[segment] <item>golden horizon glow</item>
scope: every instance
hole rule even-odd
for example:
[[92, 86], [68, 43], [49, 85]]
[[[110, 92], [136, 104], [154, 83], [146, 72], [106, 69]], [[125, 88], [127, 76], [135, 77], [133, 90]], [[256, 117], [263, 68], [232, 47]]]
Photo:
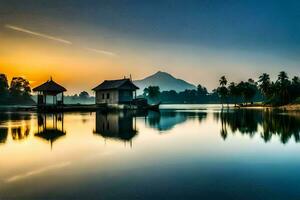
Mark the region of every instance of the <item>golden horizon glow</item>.
[[[133, 79], [141, 79], [154, 73], [159, 70], [167, 72], [177, 77], [196, 85], [200, 83], [205, 86], [210, 90], [217, 86], [219, 77], [225, 73], [230, 81], [235, 81], [251, 77], [256, 78], [262, 72], [255, 59], [250, 58], [240, 52], [223, 52], [202, 47], [197, 47], [144, 41], [136, 39], [132, 39], [125, 37], [117, 38], [108, 41], [101, 37], [101, 32], [88, 32], [88, 28], [78, 36], [71, 35], [57, 36], [46, 31], [37, 31], [38, 28], [32, 29], [25, 26], [5, 25], [0, 32], [0, 43], [4, 48], [0, 48], [0, 60], [1, 72], [7, 75], [9, 79], [15, 76], [24, 76], [30, 81], [32, 88], [46, 81], [51, 77], [56, 81], [66, 87], [68, 91], [67, 94], [71, 94], [78, 93], [83, 90], [91, 92], [91, 89], [106, 79], [117, 79], [126, 76], [132, 75]], [[276, 63], [276, 59], [272, 60], [267, 56], [256, 56], [261, 59], [260, 64], [265, 66], [272, 65], [280, 71], [281, 63]], [[245, 68], [242, 70], [234, 70], [241, 67]], [[87, 38], [83, 35], [93, 35]], [[291, 66], [298, 64], [290, 62]], [[254, 70], [252, 66], [257, 66]], [[265, 72], [270, 73], [267, 69]]]

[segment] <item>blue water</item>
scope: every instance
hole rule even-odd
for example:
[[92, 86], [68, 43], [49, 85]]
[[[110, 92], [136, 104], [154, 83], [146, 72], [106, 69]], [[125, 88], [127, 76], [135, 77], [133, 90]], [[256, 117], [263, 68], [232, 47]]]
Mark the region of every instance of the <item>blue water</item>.
[[180, 107], [170, 107], [160, 113], [151, 112], [145, 113], [122, 112], [118, 113], [72, 113], [40, 115], [33, 113], [0, 113], [0, 199], [141, 199], [280, 199], [300, 199], [300, 194], [297, 190], [300, 186], [300, 142], [300, 114], [290, 113], [264, 112], [260, 110], [230, 110], [222, 112], [219, 106], [210, 106], [186, 107], [183, 111]]

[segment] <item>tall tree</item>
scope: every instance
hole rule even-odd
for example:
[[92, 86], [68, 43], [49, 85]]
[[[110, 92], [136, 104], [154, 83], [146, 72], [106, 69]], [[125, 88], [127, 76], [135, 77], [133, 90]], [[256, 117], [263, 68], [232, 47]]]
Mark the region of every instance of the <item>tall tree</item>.
[[227, 80], [225, 76], [222, 76], [219, 80], [219, 84], [221, 87], [225, 87], [227, 84]]
[[237, 86], [234, 82], [231, 82], [229, 86], [228, 85], [229, 95], [234, 98], [234, 103], [236, 107], [237, 102], [237, 98], [241, 95], [240, 88], [238, 87]]
[[265, 73], [263, 73], [259, 78], [258, 83], [259, 81], [259, 88], [261, 92], [264, 96], [266, 98], [270, 98], [272, 94], [271, 91], [271, 85], [270, 78], [269, 74]]
[[11, 95], [14, 96], [30, 96], [31, 89], [30, 86], [29, 81], [21, 77], [13, 77], [12, 81], [11, 82], [9, 90]]
[[218, 87], [217, 91], [219, 95], [219, 96], [221, 99], [222, 109], [223, 107], [224, 101], [227, 99], [228, 95], [228, 89], [226, 88], [227, 82], [227, 80], [225, 76], [223, 76], [219, 79], [219, 83], [220, 87]]
[[8, 87], [9, 89], [8, 82], [7, 78], [5, 74], [0, 74], [0, 97], [3, 97], [7, 96], [8, 92]]
[[154, 100], [153, 101], [157, 99], [159, 97], [160, 93], [160, 88], [157, 86], [150, 86], [144, 89], [144, 94], [142, 94], [150, 100]]
[[278, 92], [281, 104], [285, 104], [289, 102], [290, 95], [288, 91], [290, 86], [290, 81], [289, 81], [287, 73], [283, 71], [281, 71], [278, 76], [278, 78], [276, 82], [276, 89], [278, 89]]
[[296, 77], [293, 77], [290, 90], [289, 91], [290, 95], [291, 93], [292, 100], [294, 100], [299, 97], [300, 97], [300, 78], [298, 76], [294, 76]]
[[249, 79], [248, 82], [243, 82], [243, 81], [238, 84], [238, 86], [240, 90], [242, 96], [243, 96], [245, 103], [251, 102], [252, 104], [254, 96], [256, 95], [257, 89], [256, 83], [251, 79]]

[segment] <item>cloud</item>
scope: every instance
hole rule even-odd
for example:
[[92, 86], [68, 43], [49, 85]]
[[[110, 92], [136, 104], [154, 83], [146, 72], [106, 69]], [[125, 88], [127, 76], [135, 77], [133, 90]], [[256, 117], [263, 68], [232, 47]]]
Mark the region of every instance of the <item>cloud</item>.
[[5, 29], [6, 28], [17, 31], [33, 35], [38, 37], [45, 38], [51, 40], [52, 40], [66, 44], [67, 44], [71, 45], [72, 43], [72, 42], [60, 38], [45, 34], [36, 32], [26, 29], [16, 26], [12, 25], [7, 25], [9, 24], [5, 25]]
[[109, 51], [94, 49], [95, 48], [90, 48], [86, 47], [85, 49], [91, 51], [102, 54], [110, 56], [115, 56], [118, 55], [114, 53]]
[[[66, 44], [70, 45], [74, 44], [72, 42], [67, 40], [56, 37], [49, 35], [37, 32], [31, 31], [31, 30], [20, 27], [14, 25], [10, 25], [8, 24], [4, 26], [6, 27], [5, 28], [20, 32], [32, 35], [43, 38]], [[118, 55], [113, 52], [102, 50], [86, 47], [83, 49], [90, 51], [97, 53], [98, 53], [109, 56], [115, 56]]]

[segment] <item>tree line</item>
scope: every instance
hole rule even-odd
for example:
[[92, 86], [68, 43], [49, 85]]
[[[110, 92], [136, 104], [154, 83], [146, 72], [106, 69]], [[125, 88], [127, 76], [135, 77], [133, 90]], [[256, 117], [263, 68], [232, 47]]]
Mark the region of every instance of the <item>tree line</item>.
[[299, 101], [300, 93], [300, 78], [296, 75], [290, 80], [286, 72], [282, 71], [278, 74], [276, 81], [271, 81], [269, 73], [264, 73], [259, 77], [257, 82], [250, 78], [246, 81], [242, 81], [238, 83], [232, 82], [228, 83], [226, 76], [221, 76], [219, 80], [219, 86], [210, 93], [207, 91], [206, 87], [199, 84], [196, 89], [177, 92], [175, 90], [165, 91], [160, 91], [159, 86], [150, 86], [144, 89], [142, 97], [147, 98], [151, 102], [174, 103], [212, 103], [233, 104], [238, 105], [252, 104], [255, 102], [262, 102], [269, 105], [283, 105]]
[[34, 102], [31, 98], [31, 89], [29, 81], [22, 77], [13, 77], [9, 85], [7, 77], [5, 74], [0, 74], [0, 104], [28, 104], [34, 104]]
[[[219, 87], [217, 88], [217, 92], [222, 101], [222, 105], [229, 98], [237, 99], [238, 98], [242, 98], [245, 104], [249, 103], [253, 104], [253, 98], [259, 93], [262, 95], [264, 104], [273, 105], [284, 105], [295, 102], [300, 96], [300, 78], [297, 76], [295, 76], [290, 80], [286, 72], [282, 71], [278, 74], [276, 81], [271, 81], [269, 74], [263, 73], [259, 78], [257, 82], [250, 78], [247, 82], [241, 81], [240, 83], [236, 83], [232, 82], [227, 86], [227, 80], [225, 76], [222, 76], [219, 81]], [[234, 103], [237, 104], [236, 100]]]

